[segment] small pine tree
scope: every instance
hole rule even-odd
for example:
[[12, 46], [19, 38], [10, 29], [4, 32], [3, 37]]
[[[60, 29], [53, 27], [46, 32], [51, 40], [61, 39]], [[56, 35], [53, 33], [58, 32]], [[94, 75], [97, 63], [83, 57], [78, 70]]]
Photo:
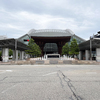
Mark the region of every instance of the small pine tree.
[[37, 56], [37, 57], [41, 55], [41, 50], [39, 46], [35, 43], [33, 39], [30, 39], [29, 43], [28, 44], [28, 48], [30, 49], [24, 51], [32, 57]]
[[65, 54], [69, 55], [69, 46], [67, 42], [62, 48], [62, 55], [67, 55]]
[[77, 43], [76, 39], [73, 39], [71, 42], [69, 52], [69, 54], [73, 56], [76, 55], [76, 57], [79, 53], [79, 47]]

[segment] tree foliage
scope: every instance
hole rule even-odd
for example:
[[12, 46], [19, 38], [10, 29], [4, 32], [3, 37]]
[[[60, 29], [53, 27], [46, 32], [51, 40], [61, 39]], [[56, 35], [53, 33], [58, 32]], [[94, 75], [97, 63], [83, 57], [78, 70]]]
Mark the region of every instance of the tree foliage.
[[67, 42], [62, 48], [62, 55], [67, 55], [65, 54], [69, 55], [69, 46]]
[[13, 52], [10, 48], [9, 51], [9, 56], [13, 55]]
[[28, 44], [28, 48], [30, 49], [24, 51], [32, 57], [37, 56], [37, 57], [41, 55], [41, 50], [39, 46], [35, 43], [33, 39], [30, 39], [29, 43]]
[[73, 55], [72, 56], [80, 54], [79, 53], [79, 47], [77, 43], [76, 39], [74, 39], [72, 40], [70, 46], [67, 42], [62, 48], [62, 55], [67, 55], [65, 54], [69, 55]]
[[69, 54], [75, 56], [73, 55], [78, 55], [79, 53], [79, 47], [76, 40], [77, 39], [73, 39], [71, 42], [70, 47]]

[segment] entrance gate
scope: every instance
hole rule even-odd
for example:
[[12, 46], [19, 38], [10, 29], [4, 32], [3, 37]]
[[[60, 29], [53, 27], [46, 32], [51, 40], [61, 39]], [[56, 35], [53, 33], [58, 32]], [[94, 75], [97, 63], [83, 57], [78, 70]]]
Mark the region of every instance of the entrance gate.
[[58, 47], [56, 43], [45, 43], [43, 51], [44, 54], [58, 54]]

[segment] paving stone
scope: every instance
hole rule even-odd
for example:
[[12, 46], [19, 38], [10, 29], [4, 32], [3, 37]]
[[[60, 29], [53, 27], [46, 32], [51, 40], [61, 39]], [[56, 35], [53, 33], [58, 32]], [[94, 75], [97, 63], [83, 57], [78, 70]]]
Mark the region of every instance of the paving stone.
[[44, 64], [44, 60], [37, 60], [36, 59], [35, 64]]
[[53, 60], [55, 59], [51, 60], [50, 59], [50, 64], [58, 64], [58, 60]]
[[72, 64], [72, 60], [65, 60], [64, 59], [63, 64]]

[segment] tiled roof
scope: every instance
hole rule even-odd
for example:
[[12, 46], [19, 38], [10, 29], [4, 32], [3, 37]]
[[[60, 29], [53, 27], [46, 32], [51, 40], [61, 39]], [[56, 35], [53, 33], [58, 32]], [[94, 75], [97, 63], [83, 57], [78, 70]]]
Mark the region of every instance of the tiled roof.
[[47, 29], [35, 30], [34, 29], [30, 30], [27, 34], [29, 34], [29, 36], [34, 36], [39, 37], [37, 36], [42, 37], [58, 37], [67, 36], [71, 36], [75, 34], [70, 30], [68, 29], [64, 30], [56, 29]]

